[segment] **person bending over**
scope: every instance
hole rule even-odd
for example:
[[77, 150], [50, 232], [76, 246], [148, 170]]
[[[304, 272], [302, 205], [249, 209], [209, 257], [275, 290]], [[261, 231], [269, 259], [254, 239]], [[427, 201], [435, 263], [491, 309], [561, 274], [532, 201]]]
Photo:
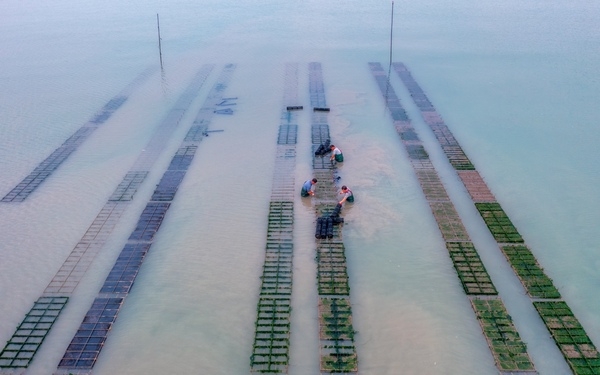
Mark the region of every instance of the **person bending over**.
[[314, 178], [311, 180], [307, 180], [303, 185], [301, 191], [301, 196], [303, 197], [314, 196], [315, 184], [316, 184], [318, 179]]
[[354, 202], [354, 197], [352, 191], [345, 185], [341, 187], [341, 193], [343, 197], [341, 201], [338, 203], [342, 204], [347, 201], [351, 203]]
[[340, 149], [335, 146], [336, 145], [331, 145], [330, 147], [331, 153], [330, 161], [331, 159], [331, 161], [335, 160], [337, 162], [343, 162], [344, 160], [343, 155]]

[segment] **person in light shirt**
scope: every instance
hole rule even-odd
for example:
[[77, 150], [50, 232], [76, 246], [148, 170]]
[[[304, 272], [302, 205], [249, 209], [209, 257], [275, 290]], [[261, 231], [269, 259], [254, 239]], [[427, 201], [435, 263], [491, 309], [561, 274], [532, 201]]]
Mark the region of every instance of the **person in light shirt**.
[[335, 146], [336, 145], [332, 145], [330, 146], [331, 154], [330, 161], [343, 162], [344, 160], [343, 155], [340, 149]]
[[313, 178], [306, 181], [304, 183], [301, 190], [301, 196], [303, 197], [314, 196], [314, 192], [316, 183], [317, 183], [317, 179]]
[[341, 201], [339, 201], [339, 204], [344, 204], [346, 201], [351, 203], [354, 202], [354, 197], [352, 191], [345, 185], [344, 184], [341, 188], [341, 193], [340, 193], [343, 197]]

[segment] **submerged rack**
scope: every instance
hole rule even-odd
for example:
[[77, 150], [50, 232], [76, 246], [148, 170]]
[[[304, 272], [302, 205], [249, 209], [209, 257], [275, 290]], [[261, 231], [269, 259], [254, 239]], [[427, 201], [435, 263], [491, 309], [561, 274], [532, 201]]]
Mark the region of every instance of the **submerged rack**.
[[[385, 72], [380, 63], [369, 63], [370, 70], [381, 92], [393, 120], [394, 125], [409, 158], [438, 226], [458, 276], [468, 297], [488, 343], [498, 369], [503, 374], [536, 374], [534, 366], [518, 333], [506, 311], [504, 304], [498, 294], [470, 238], [431, 161], [410, 120], [393, 89]], [[510, 332], [510, 340], [496, 340], [495, 332]], [[504, 319], [483, 320], [488, 313]], [[429, 107], [428, 100], [424, 105]]]
[[[319, 321], [320, 355], [320, 369], [323, 374], [358, 373], [358, 358], [354, 341], [354, 329], [352, 323], [352, 312], [350, 298], [350, 291], [345, 254], [345, 249], [342, 239], [342, 225], [331, 226], [331, 232], [327, 234], [325, 239], [320, 236], [316, 240], [317, 284], [319, 299], [318, 311]], [[330, 138], [326, 104], [321, 63], [309, 63], [309, 82], [311, 103], [314, 107], [311, 128], [313, 171], [315, 178], [319, 180], [318, 198], [314, 198], [317, 217], [330, 217], [335, 211], [339, 215], [341, 207], [338, 207], [336, 183], [336, 169], [334, 165], [315, 152], [318, 147], [329, 142]]]
[[[257, 317], [255, 325], [255, 336], [250, 361], [251, 373], [287, 373], [289, 361], [292, 277], [294, 205], [294, 176], [296, 153], [297, 129], [294, 116], [287, 113], [289, 106], [282, 113], [277, 140], [277, 145], [271, 199], [269, 205], [267, 235], [262, 281], [257, 309]], [[284, 102], [294, 102], [297, 94], [297, 64], [288, 64], [285, 69]]]
[[209, 93], [204, 106], [197, 113], [195, 120], [163, 175], [154, 193], [141, 214], [133, 231], [87, 313], [59, 363], [56, 374], [69, 374], [74, 372], [78, 374], [91, 373], [112, 327], [115, 323], [119, 312], [134, 283], [145, 257], [150, 250], [154, 239], [160, 228], [180, 185], [190, 166], [199, 144], [204, 138], [202, 134], [210, 123], [215, 105], [222, 97], [222, 92], [226, 87], [236, 67], [235, 64], [227, 64]]
[[[41, 297], [36, 302], [19, 327], [28, 326], [32, 314], [36, 315], [40, 305], [44, 305], [49, 297], [54, 301], [51, 306], [56, 306], [56, 301], [66, 304], [97, 255], [101, 251], [113, 230], [133, 199], [135, 194], [145, 180], [151, 168], [165, 146], [170, 136], [180, 122], [181, 116], [173, 116], [186, 111], [213, 69], [213, 65], [208, 64], [202, 66], [178, 100], [160, 124], [157, 131], [147, 145], [130, 170], [125, 176], [67, 258], [44, 291]], [[28, 345], [24, 346], [14, 345], [15, 343], [30, 342], [36, 342], [38, 347], [43, 343], [39, 336], [41, 330], [27, 330], [18, 329], [0, 354], [0, 368], [27, 368], [38, 350], [31, 350], [32, 346]], [[56, 320], [63, 309], [56, 308], [52, 310]], [[53, 325], [49, 324], [45, 329], [49, 331]], [[17, 347], [19, 351], [27, 351], [27, 353], [14, 352]], [[24, 337], [25, 332], [32, 337]], [[117, 103], [110, 107], [115, 108]], [[18, 357], [18, 361], [12, 360]]]
[[61, 145], [44, 160], [27, 176], [10, 191], [0, 202], [21, 202], [28, 198], [46, 179], [52, 175], [67, 158], [97, 129], [103, 124], [127, 101], [133, 90], [139, 86], [149, 78], [154, 69], [149, 67], [140, 74], [128, 85], [119, 93], [111, 99], [82, 126]]
[[414, 79], [406, 66], [401, 63], [393, 63], [394, 69], [408, 90], [414, 102], [418, 107], [425, 122], [433, 132], [448, 160], [463, 183], [475, 206], [496, 242], [522, 284], [555, 342], [574, 374], [600, 374], [600, 354], [565, 301], [561, 300], [560, 294], [550, 278], [545, 273], [526, 244], [524, 240], [461, 147], [446, 124], [422, 89]]

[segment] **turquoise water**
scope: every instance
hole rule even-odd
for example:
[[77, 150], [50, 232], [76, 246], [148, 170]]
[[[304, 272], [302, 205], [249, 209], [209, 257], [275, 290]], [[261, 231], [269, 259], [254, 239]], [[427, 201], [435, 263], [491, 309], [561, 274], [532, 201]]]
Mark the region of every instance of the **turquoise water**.
[[[389, 62], [390, 3], [383, 1], [341, 2], [211, 1], [56, 2], [45, 4], [7, 0], [0, 11], [0, 195], [4, 195], [148, 65], [158, 66], [156, 13], [160, 13], [165, 74], [155, 74], [24, 203], [0, 205], [0, 342], [5, 344], [144, 147], [161, 120], [202, 63], [239, 64], [226, 94], [238, 97], [234, 115], [215, 117], [210, 128], [225, 130], [204, 139], [94, 369], [95, 374], [162, 374], [167, 373], [248, 374], [262, 262], [285, 62], [300, 62], [300, 99], [308, 106], [307, 62], [322, 62], [333, 139], [347, 157], [340, 174], [358, 200], [345, 214], [344, 242], [347, 250], [360, 373], [369, 374], [494, 374], [498, 372], [451, 264], [436, 226], [366, 64], [371, 61]], [[597, 346], [600, 342], [600, 246], [596, 228], [600, 218], [600, 160], [597, 95], [600, 90], [600, 5], [590, 1], [553, 2], [537, 1], [480, 2], [456, 1], [395, 2], [394, 59], [407, 64]], [[396, 77], [391, 79], [420, 133], [524, 341], [540, 374], [570, 373], [517, 282]], [[213, 74], [107, 244], [84, 278], [28, 370], [28, 374], [52, 373], [101, 285], [214, 79]], [[313, 228], [311, 205], [296, 204], [291, 374], [318, 373], [318, 345]], [[296, 185], [311, 175], [309, 112], [300, 113]]]

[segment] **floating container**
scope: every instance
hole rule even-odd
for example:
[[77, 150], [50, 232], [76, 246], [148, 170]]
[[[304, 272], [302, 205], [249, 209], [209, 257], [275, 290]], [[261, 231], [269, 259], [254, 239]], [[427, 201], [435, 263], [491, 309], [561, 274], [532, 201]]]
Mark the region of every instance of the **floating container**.
[[323, 224], [323, 218], [319, 217], [317, 220], [315, 234], [315, 238], [319, 239], [320, 237], [321, 239], [321, 232]]
[[319, 146], [315, 152], [315, 155], [318, 156], [322, 156], [332, 151], [329, 148], [330, 144], [330, 140], [328, 139], [326, 139], [325, 143], [319, 145]]
[[330, 216], [328, 219], [327, 217], [327, 238], [333, 238], [333, 220]]
[[328, 230], [327, 218], [322, 218], [322, 223], [320, 235], [320, 238], [323, 239], [327, 238]]

